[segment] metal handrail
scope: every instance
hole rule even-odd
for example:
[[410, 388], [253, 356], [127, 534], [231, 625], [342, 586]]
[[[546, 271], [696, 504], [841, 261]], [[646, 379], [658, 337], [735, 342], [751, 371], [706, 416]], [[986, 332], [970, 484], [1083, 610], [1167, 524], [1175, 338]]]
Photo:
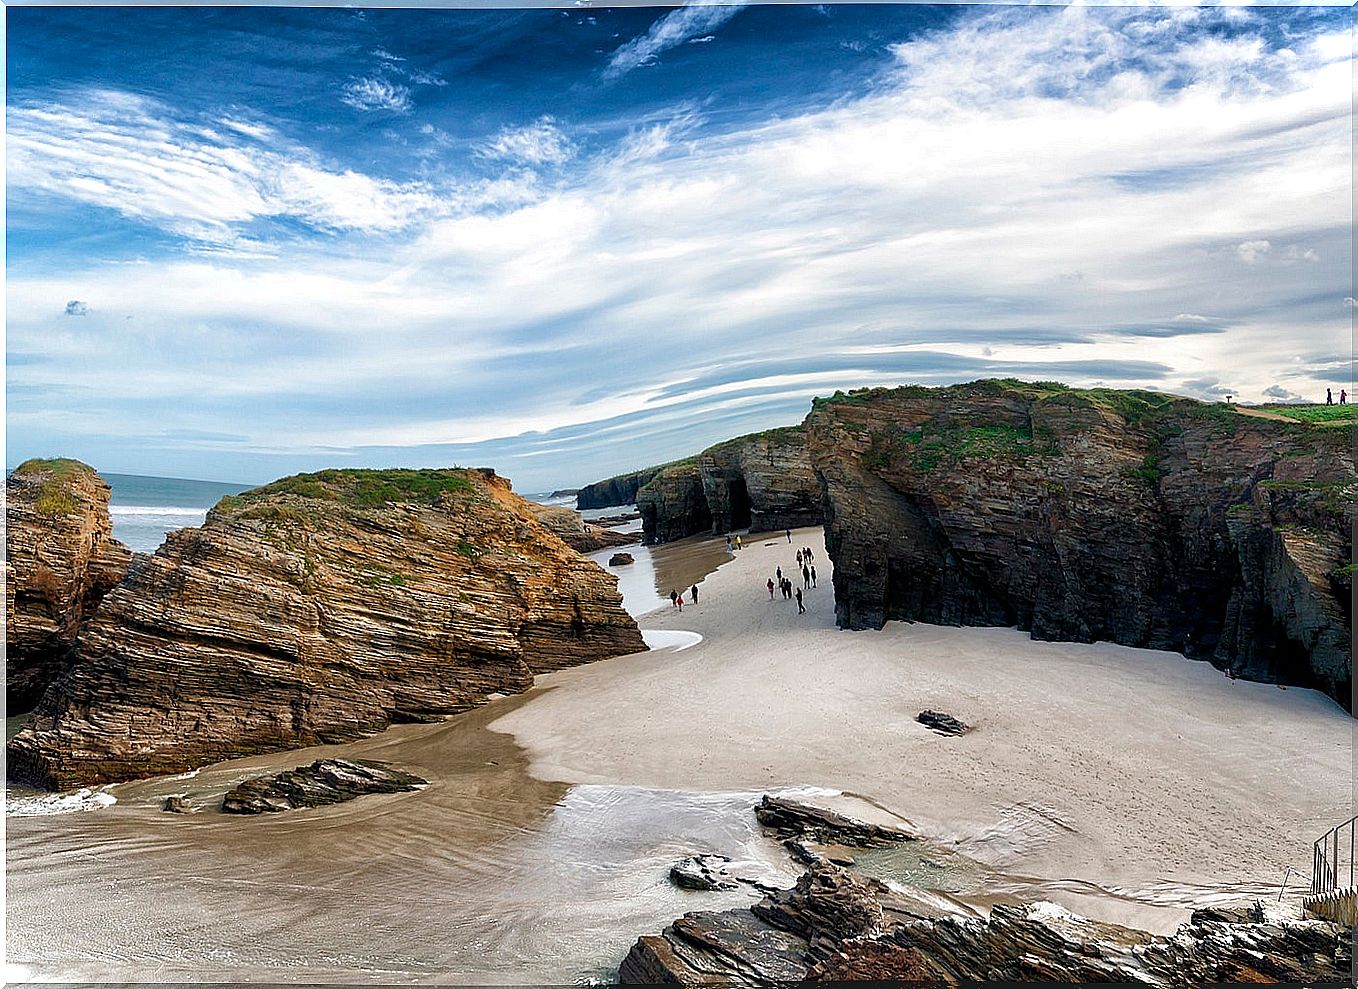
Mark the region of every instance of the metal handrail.
[[1358, 820], [1356, 816], [1344, 823], [1336, 826], [1315, 841], [1313, 848], [1313, 865], [1311, 891], [1313, 896], [1329, 893], [1341, 888], [1343, 878], [1347, 875], [1347, 888], [1353, 889], [1358, 871], [1355, 867], [1355, 824]]

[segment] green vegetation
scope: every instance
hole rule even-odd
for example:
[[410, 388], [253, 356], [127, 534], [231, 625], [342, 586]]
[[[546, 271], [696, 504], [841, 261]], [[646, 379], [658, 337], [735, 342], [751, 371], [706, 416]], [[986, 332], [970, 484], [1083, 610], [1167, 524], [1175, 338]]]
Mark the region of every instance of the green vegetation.
[[280, 495], [337, 503], [351, 508], [376, 508], [395, 501], [434, 505], [445, 495], [469, 493], [475, 490], [469, 471], [461, 468], [443, 469], [329, 470], [287, 477], [236, 495], [227, 495], [219, 501], [214, 511], [285, 521], [302, 519], [300, 510], [292, 506], [274, 504], [260, 505], [261, 500]]
[[70, 493], [69, 483], [76, 477], [82, 475], [96, 476], [96, 472], [89, 466], [80, 461], [68, 458], [34, 458], [21, 463], [12, 473], [17, 476], [45, 475], [35, 497], [34, 508], [38, 514], [48, 517], [60, 517], [79, 511], [79, 501]]
[[1326, 427], [1343, 427], [1358, 424], [1358, 405], [1344, 404], [1346, 405], [1269, 405], [1254, 407], [1262, 411], [1311, 425]]
[[873, 431], [870, 435], [870, 444], [863, 457], [866, 467], [884, 469], [895, 463], [905, 463], [916, 471], [928, 472], [943, 464], [953, 463], [966, 459], [998, 459], [1020, 462], [1032, 455], [1046, 455], [1055, 452], [1054, 448], [1035, 444], [1031, 432], [1006, 425], [991, 425], [975, 427], [960, 427], [930, 423], [925, 427], [909, 430], [894, 426]]

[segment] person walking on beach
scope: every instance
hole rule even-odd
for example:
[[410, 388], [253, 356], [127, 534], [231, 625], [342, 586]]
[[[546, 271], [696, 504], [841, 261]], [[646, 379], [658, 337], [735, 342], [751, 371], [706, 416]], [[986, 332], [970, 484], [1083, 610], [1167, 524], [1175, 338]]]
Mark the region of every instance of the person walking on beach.
[[781, 583], [783, 579], [783, 574], [780, 566], [776, 568], [776, 576], [779, 582]]
[[808, 590], [810, 586], [810, 568], [803, 564], [802, 570], [803, 580], [803, 588]]
[[799, 615], [805, 613], [805, 607], [804, 607], [801, 589], [796, 589], [795, 596]]
[[678, 595], [676, 591], [672, 589], [670, 595], [670, 599], [673, 606], [677, 606]]
[[698, 599], [699, 591], [695, 583], [690, 589], [691, 599], [691, 603], [695, 605], [698, 603]]
[[1327, 388], [1326, 399], [1326, 405], [1333, 405], [1332, 389]]
[[786, 537], [789, 544], [793, 541], [792, 540], [790, 528], [786, 529], [785, 530]]
[[726, 536], [726, 546], [728, 552], [732, 552], [733, 548], [732, 539], [729, 533]]
[[769, 578], [766, 585], [770, 597], [770, 601], [774, 600], [775, 585], [773, 579]]
[[737, 535], [735, 539], [735, 546], [737, 551], [743, 548], [743, 542], [741, 536]]
[[814, 588], [816, 584], [817, 577], [815, 568], [813, 564], [810, 568], [810, 572], [811, 586]]
[[800, 568], [803, 563], [803, 554], [801, 550], [798, 550], [795, 557], [797, 566]]

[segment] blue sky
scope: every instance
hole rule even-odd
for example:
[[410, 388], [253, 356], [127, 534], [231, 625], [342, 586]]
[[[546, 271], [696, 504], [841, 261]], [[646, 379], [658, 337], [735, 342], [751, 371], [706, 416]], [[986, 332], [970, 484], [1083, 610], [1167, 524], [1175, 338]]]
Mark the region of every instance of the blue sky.
[[1352, 303], [1350, 11], [1343, 8], [1072, 8], [886, 5], [474, 10], [311, 8], [8, 8], [7, 54], [7, 463], [38, 455], [74, 455], [110, 471], [254, 481], [321, 466], [491, 464], [530, 492], [683, 456], [733, 434], [801, 420], [813, 395], [861, 385], [952, 382], [1002, 374], [1254, 400], [1314, 399], [1349, 382]]

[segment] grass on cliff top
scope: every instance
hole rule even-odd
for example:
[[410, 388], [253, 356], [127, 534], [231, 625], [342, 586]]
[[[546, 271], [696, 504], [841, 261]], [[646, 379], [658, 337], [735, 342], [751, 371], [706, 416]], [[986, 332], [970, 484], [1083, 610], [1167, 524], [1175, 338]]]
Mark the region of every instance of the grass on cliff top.
[[302, 498], [337, 503], [352, 508], [374, 508], [396, 502], [410, 502], [434, 505], [446, 494], [466, 493], [475, 490], [470, 470], [460, 468], [444, 469], [393, 469], [383, 470], [337, 469], [290, 476], [236, 495], [225, 496], [217, 504], [215, 511], [236, 511], [278, 495], [290, 495]]
[[12, 473], [17, 476], [25, 477], [42, 474], [46, 476], [37, 492], [34, 503], [35, 512], [48, 517], [59, 517], [79, 511], [79, 504], [69, 491], [67, 484], [73, 478], [80, 475], [98, 476], [93, 468], [83, 462], [69, 458], [35, 458], [26, 461], [17, 466]]
[[1341, 405], [1318, 405], [1264, 405], [1252, 407], [1260, 411], [1312, 425], [1327, 427], [1335, 426], [1344, 427], [1358, 423], [1358, 405], [1349, 404]]

